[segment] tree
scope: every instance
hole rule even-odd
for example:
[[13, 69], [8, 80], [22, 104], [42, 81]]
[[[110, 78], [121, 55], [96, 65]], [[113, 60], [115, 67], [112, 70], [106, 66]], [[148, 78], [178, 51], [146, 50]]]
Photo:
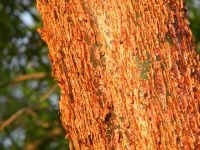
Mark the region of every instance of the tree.
[[197, 149], [199, 146], [199, 118], [200, 84], [200, 64], [199, 57], [195, 50], [192, 40], [192, 35], [188, 25], [187, 15], [187, 11], [183, 0], [160, 1], [130, 0], [125, 1], [119, 0], [110, 1], [66, 0], [55, 1], [51, 0], [37, 0], [37, 6], [41, 14], [44, 28], [38, 29], [38, 31], [47, 44], [49, 49], [49, 57], [52, 63], [52, 74], [58, 81], [61, 91], [60, 109], [61, 113], [61, 118], [69, 139], [71, 149], [186, 149]]

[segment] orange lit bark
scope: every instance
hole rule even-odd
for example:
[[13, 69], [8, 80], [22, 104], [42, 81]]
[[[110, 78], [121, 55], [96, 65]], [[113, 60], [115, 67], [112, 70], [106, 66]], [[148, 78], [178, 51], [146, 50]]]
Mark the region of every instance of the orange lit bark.
[[97, 149], [102, 150], [106, 149], [110, 150], [115, 149], [139, 149], [137, 150], [156, 149], [196, 149], [200, 147], [199, 126], [200, 77], [200, 63], [199, 58], [194, 49], [191, 32], [188, 26], [185, 5], [183, 0], [77, 0], [37, 0], [37, 7], [41, 13], [43, 24], [43, 28], [38, 30], [42, 37], [46, 42], [49, 48], [49, 57], [52, 63], [52, 74], [58, 81], [61, 91], [60, 109], [62, 122], [70, 142], [70, 149]]

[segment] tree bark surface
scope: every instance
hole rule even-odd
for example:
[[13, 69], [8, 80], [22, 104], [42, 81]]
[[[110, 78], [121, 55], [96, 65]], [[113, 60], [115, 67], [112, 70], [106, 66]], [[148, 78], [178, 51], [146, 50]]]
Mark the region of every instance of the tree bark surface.
[[82, 149], [107, 150], [118, 150], [131, 149], [142, 150], [197, 149], [200, 147], [199, 125], [200, 93], [200, 64], [199, 57], [196, 53], [192, 40], [192, 35], [188, 25], [187, 15], [184, 0], [37, 0], [37, 5], [42, 17], [43, 27], [38, 31], [47, 44], [49, 49], [49, 57], [52, 63], [52, 76], [56, 78], [59, 84], [61, 90], [60, 109], [62, 122], [65, 129], [67, 137], [70, 141], [70, 148], [78, 150]]

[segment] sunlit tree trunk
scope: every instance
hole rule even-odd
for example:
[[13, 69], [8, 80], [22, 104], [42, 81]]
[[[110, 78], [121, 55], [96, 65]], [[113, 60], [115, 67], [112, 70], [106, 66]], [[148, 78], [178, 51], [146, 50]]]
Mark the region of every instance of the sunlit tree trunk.
[[43, 27], [37, 30], [46, 42], [49, 48], [49, 57], [52, 63], [52, 74], [58, 81], [61, 91], [60, 110], [62, 123], [65, 128], [67, 137], [70, 141], [70, 148], [78, 150], [81, 149], [108, 150], [123, 149], [152, 150], [159, 149], [163, 150], [176, 149], [196, 149], [200, 148], [199, 125], [200, 77], [200, 63], [199, 58], [194, 49], [191, 32], [188, 26], [187, 13], [183, 0], [37, 0], [37, 7], [42, 15]]

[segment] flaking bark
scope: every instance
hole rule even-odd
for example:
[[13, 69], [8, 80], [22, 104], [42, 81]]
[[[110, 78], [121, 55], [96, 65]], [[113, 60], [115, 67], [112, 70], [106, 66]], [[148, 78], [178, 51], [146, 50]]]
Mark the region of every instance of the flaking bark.
[[200, 64], [199, 57], [196, 53], [192, 41], [192, 35], [188, 26], [187, 13], [183, 0], [73, 0], [37, 0], [37, 7], [41, 13], [43, 24], [43, 28], [38, 30], [41, 36], [46, 42], [49, 48], [49, 57], [52, 63], [52, 74], [57, 80], [61, 90], [60, 110], [62, 123], [65, 128], [67, 136], [70, 141], [70, 149], [93, 149], [106, 150], [117, 149], [136, 149], [140, 150], [169, 149], [196, 149], [200, 148], [199, 125], [200, 75]]

